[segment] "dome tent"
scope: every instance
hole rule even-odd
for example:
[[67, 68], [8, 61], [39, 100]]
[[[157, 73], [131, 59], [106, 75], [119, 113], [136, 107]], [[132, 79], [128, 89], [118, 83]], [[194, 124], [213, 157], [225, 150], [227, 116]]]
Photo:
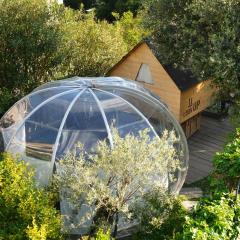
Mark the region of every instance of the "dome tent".
[[169, 186], [173, 192], [178, 192], [183, 184], [186, 174], [186, 170], [188, 162], [188, 151], [186, 139], [182, 130], [177, 122], [164, 104], [147, 90], [140, 85], [134, 82], [115, 77], [99, 78], [85, 78], [75, 77], [48, 83], [41, 86], [15, 104], [3, 117], [0, 121], [0, 133], [4, 150], [19, 155], [36, 168], [37, 178], [41, 184], [46, 184], [51, 176], [53, 171], [55, 162], [62, 158], [65, 154], [72, 150], [77, 142], [81, 142], [87, 151], [91, 153], [99, 140], [108, 139], [110, 145], [113, 145], [112, 136], [110, 127], [113, 121], [115, 126], [122, 137], [129, 133], [137, 135], [139, 131], [148, 128], [151, 137], [160, 136], [165, 129], [170, 130], [174, 130], [180, 141], [175, 147], [183, 166], [185, 166], [185, 170], [180, 170], [176, 173], [177, 179], [173, 185]]

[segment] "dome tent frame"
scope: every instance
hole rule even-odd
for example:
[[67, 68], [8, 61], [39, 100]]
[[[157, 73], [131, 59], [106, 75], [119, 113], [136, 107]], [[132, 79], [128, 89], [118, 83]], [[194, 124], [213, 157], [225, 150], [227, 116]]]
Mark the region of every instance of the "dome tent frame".
[[[160, 107], [166, 115], [172, 122], [175, 129], [181, 138], [185, 164], [187, 167], [188, 161], [188, 152], [186, 140], [183, 131], [170, 112], [166, 108], [166, 106], [140, 85], [130, 81], [123, 80], [120, 78], [111, 77], [107, 78], [83, 78], [76, 77], [66, 80], [61, 80], [45, 84], [36, 89], [31, 93], [19, 101], [5, 114], [0, 122], [0, 130], [5, 137], [3, 125], [6, 119], [7, 120], [8, 116], [16, 107], [25, 100], [27, 103], [30, 98], [53, 89], [62, 89], [63, 91], [48, 98], [47, 98], [39, 104], [34, 107], [27, 113], [22, 118], [13, 128], [10, 134], [11, 135], [9, 139], [4, 139], [5, 149], [7, 151], [13, 152], [12, 147], [14, 140], [21, 129], [28, 120], [43, 107], [47, 105], [53, 101], [65, 96], [72, 94], [74, 94], [65, 110], [65, 112], [62, 117], [57, 131], [56, 138], [52, 147], [50, 166], [50, 174], [53, 172], [54, 164], [58, 158], [57, 153], [61, 137], [68, 117], [72, 109], [78, 100], [86, 93], [93, 98], [104, 123], [110, 145], [112, 147], [114, 146], [110, 126], [110, 121], [106, 115], [104, 107], [102, 105], [102, 101], [99, 97], [100, 93], [104, 94], [113, 99], [118, 100], [120, 104], [128, 107], [135, 114], [140, 117], [141, 121], [139, 122], [129, 122], [133, 125], [142, 122], [145, 127], [150, 129], [152, 136], [158, 136], [159, 135], [146, 116], [135, 106], [131, 102], [124, 99], [121, 95], [114, 92], [116, 89], [130, 94], [134, 94], [140, 98], [149, 102], [153, 105]], [[186, 174], [185, 170], [175, 187], [175, 192], [179, 191], [184, 181]], [[127, 125], [121, 125], [122, 129]], [[11, 124], [7, 129], [11, 128]]]

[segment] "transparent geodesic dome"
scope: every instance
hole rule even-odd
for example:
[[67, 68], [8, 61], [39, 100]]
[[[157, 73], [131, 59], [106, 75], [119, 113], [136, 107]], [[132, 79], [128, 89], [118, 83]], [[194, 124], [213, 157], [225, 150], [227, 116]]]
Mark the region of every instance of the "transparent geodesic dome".
[[170, 130], [174, 130], [180, 141], [175, 147], [181, 161], [183, 168], [176, 173], [176, 181], [168, 187], [173, 192], [179, 191], [185, 179], [188, 162], [188, 150], [185, 136], [180, 126], [168, 109], [158, 98], [140, 85], [133, 81], [128, 81], [121, 78], [114, 77], [100, 78], [85, 78], [75, 77], [69, 79], [56, 81], [45, 84], [36, 89], [31, 93], [19, 101], [6, 113], [0, 121], [0, 144], [4, 150], [14, 154], [18, 154], [26, 161], [36, 168], [37, 179], [42, 184], [47, 184], [54, 170], [55, 163], [67, 153], [73, 149], [77, 142], [81, 142], [84, 146], [86, 151], [90, 152], [94, 151], [94, 148], [99, 140], [108, 139], [110, 145], [113, 146], [111, 127], [112, 121], [122, 137], [129, 133], [137, 135], [139, 131], [147, 128], [150, 129], [149, 134], [152, 137], [161, 135], [165, 129]]

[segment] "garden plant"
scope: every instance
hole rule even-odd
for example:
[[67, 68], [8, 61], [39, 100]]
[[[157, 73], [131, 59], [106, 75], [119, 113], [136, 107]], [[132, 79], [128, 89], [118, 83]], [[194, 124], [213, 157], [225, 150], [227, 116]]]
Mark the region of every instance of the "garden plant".
[[[131, 222], [133, 215], [137, 212], [136, 207], [142, 204], [145, 198], [151, 198], [152, 195], [163, 196], [161, 199], [163, 205], [168, 199], [166, 193], [171, 182], [174, 182], [174, 173], [181, 167], [173, 146], [178, 140], [175, 136], [174, 132], [164, 132], [161, 138], [150, 139], [148, 135], [148, 130], [141, 131], [138, 137], [128, 134], [124, 138], [120, 137], [116, 129], [112, 129], [114, 146], [112, 149], [106, 141], [100, 141], [97, 146], [96, 150], [97, 154], [91, 155], [84, 153], [83, 145], [78, 146], [75, 151], [67, 155], [60, 163], [58, 167], [58, 173], [55, 177], [55, 181], [62, 190], [62, 200], [69, 199], [71, 206], [80, 209], [84, 204], [92, 208], [92, 212], [77, 221], [81, 223], [87, 219], [92, 219], [92, 229], [89, 233], [94, 234], [98, 228], [105, 224], [112, 228], [114, 238], [118, 229], [119, 219], [127, 223]], [[158, 209], [159, 213], [164, 209]], [[137, 214], [141, 220], [140, 213]], [[150, 207], [147, 211], [151, 212]]]

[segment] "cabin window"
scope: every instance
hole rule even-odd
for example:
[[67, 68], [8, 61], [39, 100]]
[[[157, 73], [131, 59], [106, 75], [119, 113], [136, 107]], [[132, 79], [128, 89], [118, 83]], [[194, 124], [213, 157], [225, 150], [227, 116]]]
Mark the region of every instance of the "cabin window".
[[147, 83], [150, 84], [154, 84], [154, 80], [153, 80], [150, 68], [148, 64], [142, 63], [139, 69], [137, 76], [135, 80], [141, 82]]

